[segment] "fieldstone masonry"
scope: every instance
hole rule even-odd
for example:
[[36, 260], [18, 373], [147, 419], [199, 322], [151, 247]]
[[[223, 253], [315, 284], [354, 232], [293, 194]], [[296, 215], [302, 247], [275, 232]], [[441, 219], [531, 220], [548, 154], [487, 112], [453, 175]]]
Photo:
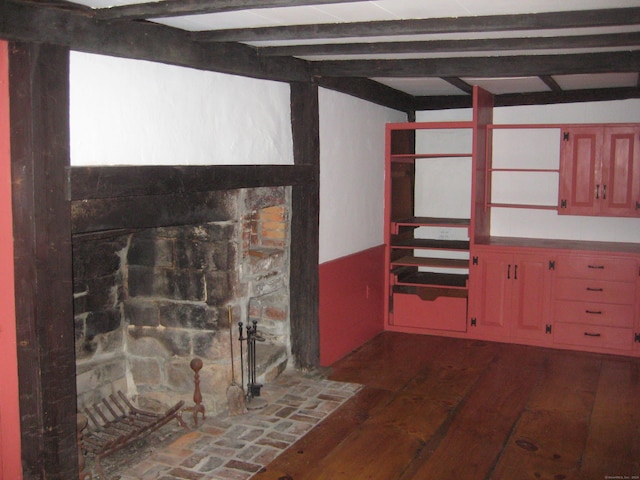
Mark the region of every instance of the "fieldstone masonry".
[[[266, 339], [257, 346], [259, 381], [268, 383], [284, 370], [290, 358], [289, 301], [289, 187], [229, 190], [224, 201], [229, 216], [207, 224], [160, 227], [121, 234], [106, 232], [96, 236], [73, 238], [78, 408], [92, 404], [118, 390], [137, 398], [143, 408], [164, 407], [183, 399], [190, 406], [193, 393], [193, 372], [188, 365], [194, 357], [202, 358], [204, 366], [200, 373], [200, 384], [207, 412], [218, 413], [226, 409], [226, 390], [230, 381], [230, 357], [228, 307], [232, 307], [234, 339], [238, 337], [237, 323], [257, 321], [260, 334]], [[236, 378], [240, 381], [239, 343], [235, 342]]]

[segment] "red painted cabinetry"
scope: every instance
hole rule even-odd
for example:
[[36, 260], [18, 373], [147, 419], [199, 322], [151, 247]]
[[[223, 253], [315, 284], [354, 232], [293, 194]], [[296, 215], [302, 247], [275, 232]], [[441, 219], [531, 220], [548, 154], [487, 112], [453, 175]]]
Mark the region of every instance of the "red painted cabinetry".
[[592, 126], [563, 128], [561, 150], [559, 202], [559, 214], [580, 215], [640, 216], [640, 126]]
[[551, 282], [550, 269], [553, 265], [552, 257], [545, 251], [536, 252], [532, 250], [520, 252], [512, 249], [502, 249], [498, 247], [481, 247], [473, 250], [470, 274], [470, 332], [474, 337], [492, 339], [530, 340], [537, 344], [551, 341], [548, 320], [548, 313], [551, 297]]

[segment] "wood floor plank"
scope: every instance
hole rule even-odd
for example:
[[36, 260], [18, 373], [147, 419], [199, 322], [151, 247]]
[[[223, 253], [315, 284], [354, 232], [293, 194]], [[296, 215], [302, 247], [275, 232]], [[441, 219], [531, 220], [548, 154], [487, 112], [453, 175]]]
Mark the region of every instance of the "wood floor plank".
[[306, 435], [278, 457], [262, 471], [256, 474], [254, 478], [258, 480], [276, 480], [282, 478], [290, 478], [301, 479], [318, 463], [324, 458], [353, 431], [393, 399], [393, 393], [386, 390], [371, 388], [364, 388]]
[[581, 478], [640, 478], [640, 365], [637, 360], [613, 357], [604, 360], [595, 404], [591, 418], [589, 435], [580, 472]]
[[579, 478], [578, 471], [589, 431], [589, 418], [594, 404], [600, 371], [601, 357], [543, 350], [539, 350], [544, 357], [541, 381], [533, 391], [530, 399], [503, 451], [500, 459], [491, 477], [493, 479], [526, 478], [559, 479]]
[[536, 351], [531, 348], [509, 345], [502, 345], [500, 355], [487, 368], [459, 409], [444, 436], [428, 448], [409, 465], [401, 480], [422, 479], [455, 480], [463, 478], [476, 479], [484, 479], [492, 469], [515, 422], [526, 404], [533, 389], [538, 381], [540, 361]]

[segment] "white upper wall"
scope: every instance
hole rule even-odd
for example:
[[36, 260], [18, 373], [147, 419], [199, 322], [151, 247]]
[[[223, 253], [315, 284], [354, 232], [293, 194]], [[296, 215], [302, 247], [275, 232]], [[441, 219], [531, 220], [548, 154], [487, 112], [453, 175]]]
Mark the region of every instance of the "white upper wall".
[[173, 66], [151, 62], [72, 52], [70, 62], [71, 166], [149, 165], [293, 164], [290, 103], [290, 90], [288, 84]]
[[[640, 219], [559, 215], [556, 210], [544, 210], [513, 208], [493, 208], [491, 214], [491, 235], [497, 236], [623, 242], [640, 242]], [[640, 99], [631, 100], [533, 106], [495, 107], [493, 118], [495, 124], [556, 124], [579, 123], [640, 123]], [[503, 130], [494, 139], [494, 157], [500, 155], [500, 162], [509, 161], [509, 156], [515, 161], [524, 161], [533, 155], [538, 165], [547, 168], [559, 168], [560, 141], [559, 134], [547, 133], [541, 135], [549, 137], [546, 142], [538, 140], [538, 134], [529, 137], [529, 143], [526, 143], [526, 133], [519, 130], [507, 132]], [[536, 203], [535, 199], [542, 204], [557, 205], [558, 197], [558, 174], [517, 175], [513, 174], [494, 175], [493, 184], [494, 201], [499, 202], [505, 197], [516, 198], [516, 203]], [[439, 112], [418, 112], [417, 121], [471, 120], [471, 109]], [[438, 181], [455, 183], [456, 177], [440, 177]], [[499, 152], [512, 152], [505, 156]]]
[[321, 263], [384, 244], [384, 215], [385, 123], [406, 121], [406, 114], [361, 100], [351, 96], [320, 88], [319, 93], [320, 125], [320, 223], [319, 256]]

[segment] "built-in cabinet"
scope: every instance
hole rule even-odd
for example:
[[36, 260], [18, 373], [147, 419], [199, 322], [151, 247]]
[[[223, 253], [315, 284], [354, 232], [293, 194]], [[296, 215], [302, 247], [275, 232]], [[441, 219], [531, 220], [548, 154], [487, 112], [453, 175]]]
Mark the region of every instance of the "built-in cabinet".
[[611, 126], [593, 125], [591, 126], [570, 126], [562, 129], [560, 174], [559, 213], [573, 215], [640, 216], [640, 126], [632, 125], [621, 125]]
[[[404, 123], [387, 125], [385, 227], [387, 275], [386, 282], [386, 329], [415, 332], [640, 356], [640, 243], [625, 243], [491, 236], [492, 209], [537, 210], [551, 214], [620, 217], [640, 217], [640, 125], [492, 125], [492, 96], [477, 87], [474, 91], [473, 121], [465, 122]], [[438, 175], [447, 175], [447, 161], [456, 162], [467, 158], [469, 174], [456, 171], [455, 176], [472, 183], [467, 189], [455, 187], [453, 197], [440, 205], [442, 193], [430, 198], [426, 190], [438, 190]], [[493, 138], [499, 135], [522, 135], [522, 147], [506, 153], [493, 148]], [[455, 148], [442, 146], [450, 132], [470, 132], [471, 143], [457, 142]], [[446, 206], [452, 203], [465, 206], [461, 214], [452, 216]], [[442, 166], [431, 170], [424, 166], [438, 162]], [[427, 171], [432, 183], [420, 182]], [[439, 216], [438, 207], [446, 213]]]
[[551, 288], [550, 273], [553, 267], [553, 258], [549, 252], [544, 250], [510, 249], [495, 247], [478, 247], [472, 252], [469, 313], [470, 327], [475, 336], [484, 338], [521, 339], [529, 339], [538, 342], [551, 343], [551, 328], [548, 318]]

